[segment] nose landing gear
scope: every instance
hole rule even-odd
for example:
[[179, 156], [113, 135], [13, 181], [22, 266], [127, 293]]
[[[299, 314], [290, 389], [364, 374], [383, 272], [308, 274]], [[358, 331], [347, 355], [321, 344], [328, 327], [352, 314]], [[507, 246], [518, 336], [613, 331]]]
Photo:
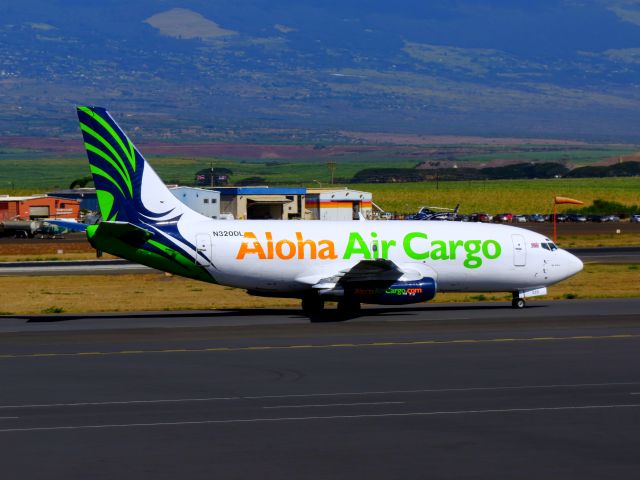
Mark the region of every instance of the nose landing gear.
[[513, 296], [511, 306], [512, 304], [512, 308], [519, 309], [525, 308], [526, 304], [526, 302], [524, 298], [520, 297], [520, 296], [519, 292], [513, 292]]

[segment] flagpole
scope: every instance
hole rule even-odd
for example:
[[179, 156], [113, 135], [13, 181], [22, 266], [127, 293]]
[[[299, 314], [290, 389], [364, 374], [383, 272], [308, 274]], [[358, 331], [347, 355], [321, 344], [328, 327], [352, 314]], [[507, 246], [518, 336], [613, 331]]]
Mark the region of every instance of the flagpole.
[[557, 203], [554, 202], [553, 224], [553, 237], [554, 243], [557, 243]]
[[554, 243], [557, 243], [557, 204], [568, 204], [583, 205], [584, 203], [582, 201], [570, 198], [558, 196], [555, 196], [554, 201], [553, 225], [553, 239]]

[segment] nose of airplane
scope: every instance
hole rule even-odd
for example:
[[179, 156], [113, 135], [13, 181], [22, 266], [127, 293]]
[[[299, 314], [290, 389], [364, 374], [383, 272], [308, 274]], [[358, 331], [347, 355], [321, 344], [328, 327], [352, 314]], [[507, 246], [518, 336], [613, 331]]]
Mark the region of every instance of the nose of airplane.
[[566, 263], [567, 277], [573, 276], [583, 270], [584, 264], [579, 258], [574, 255], [570, 253], [565, 251]]

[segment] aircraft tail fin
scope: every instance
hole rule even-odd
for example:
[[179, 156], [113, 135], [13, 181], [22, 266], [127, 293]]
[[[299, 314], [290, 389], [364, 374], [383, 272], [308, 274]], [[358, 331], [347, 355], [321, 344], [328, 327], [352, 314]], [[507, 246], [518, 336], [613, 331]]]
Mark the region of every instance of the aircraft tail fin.
[[100, 107], [78, 106], [77, 112], [95, 186], [103, 221], [113, 221], [128, 222], [135, 225], [154, 224], [176, 221], [186, 212], [195, 213], [173, 195], [105, 108]]

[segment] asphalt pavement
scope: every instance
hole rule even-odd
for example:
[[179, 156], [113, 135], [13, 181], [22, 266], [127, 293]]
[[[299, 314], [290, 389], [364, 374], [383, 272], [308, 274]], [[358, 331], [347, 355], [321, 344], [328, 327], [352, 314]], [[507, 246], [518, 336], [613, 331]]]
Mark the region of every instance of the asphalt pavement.
[[366, 309], [361, 318], [346, 322], [311, 324], [295, 310], [284, 310], [100, 315], [7, 317], [0, 319], [0, 462], [3, 478], [93, 478], [244, 478], [519, 478], [636, 478], [640, 467], [637, 443], [640, 425], [640, 299], [539, 302], [524, 310], [512, 310], [506, 303]]

